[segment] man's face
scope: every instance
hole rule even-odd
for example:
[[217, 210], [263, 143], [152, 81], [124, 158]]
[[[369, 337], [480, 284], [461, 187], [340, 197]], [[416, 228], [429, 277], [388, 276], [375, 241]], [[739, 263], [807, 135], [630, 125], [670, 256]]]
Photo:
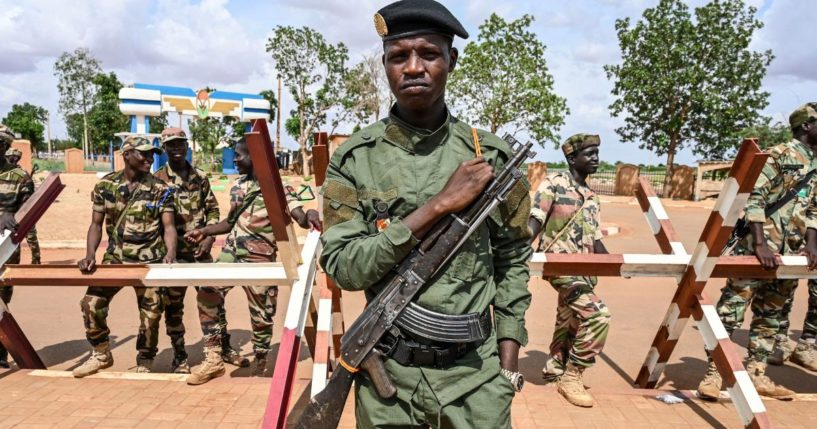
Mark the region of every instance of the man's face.
[[806, 130], [806, 134], [809, 144], [813, 145], [817, 145], [817, 120], [811, 120], [805, 124]]
[[6, 156], [7, 161], [13, 165], [17, 166], [20, 160], [20, 157], [16, 155]]
[[238, 144], [235, 148], [235, 161], [236, 167], [240, 174], [251, 174], [253, 169], [253, 164], [248, 152], [247, 145], [245, 144]]
[[133, 170], [145, 173], [149, 173], [153, 160], [153, 152], [144, 152], [131, 149], [122, 154], [123, 155], [126, 165]]
[[188, 144], [187, 140], [181, 139], [177, 139], [164, 143], [163, 147], [167, 154], [169, 159], [176, 162], [184, 161], [188, 150]]
[[571, 163], [574, 169], [581, 174], [587, 175], [595, 173], [597, 171], [599, 164], [599, 146], [590, 146], [592, 147], [584, 148], [575, 154]]
[[450, 48], [450, 39], [440, 35], [431, 34], [388, 41], [384, 46], [383, 62], [391, 90], [399, 107], [409, 110], [421, 110], [431, 106], [444, 95], [448, 74], [454, 69], [458, 55], [456, 49]]

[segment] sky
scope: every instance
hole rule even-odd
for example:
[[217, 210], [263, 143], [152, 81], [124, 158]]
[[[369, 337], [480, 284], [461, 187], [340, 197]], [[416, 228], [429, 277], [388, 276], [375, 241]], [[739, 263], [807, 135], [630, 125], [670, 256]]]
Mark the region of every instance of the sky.
[[[277, 87], [275, 65], [264, 47], [276, 25], [308, 26], [318, 30], [332, 43], [343, 42], [349, 48], [350, 65], [382, 49], [372, 23], [373, 14], [390, 1], [292, 0], [253, 1], [249, 0], [112, 0], [108, 1], [0, 0], [0, 118], [6, 115], [13, 104], [28, 102], [50, 110], [52, 138], [66, 138], [65, 126], [58, 108], [57, 80], [53, 75], [53, 64], [62, 52], [85, 46], [101, 61], [104, 71], [114, 71], [125, 85], [136, 82], [256, 93]], [[603, 160], [650, 164], [665, 162], [650, 152], [639, 149], [637, 144], [620, 142], [615, 130], [624, 120], [610, 116], [612, 82], [608, 80], [602, 66], [621, 62], [614, 26], [616, 19], [627, 17], [636, 20], [659, 0], [574, 0], [569, 2], [549, 0], [458, 0], [442, 2], [462, 21], [474, 41], [480, 25], [493, 11], [509, 21], [529, 13], [536, 18], [531, 28], [547, 47], [546, 56], [557, 94], [566, 98], [570, 112], [559, 132], [563, 138], [582, 131], [600, 134], [603, 143], [601, 156]], [[817, 19], [817, 8], [812, 0], [746, 0], [759, 9], [758, 16], [766, 26], [756, 32], [750, 48], [757, 50], [772, 49], [775, 55], [762, 87], [771, 94], [768, 107], [761, 113], [785, 123], [790, 112], [799, 105], [817, 99], [817, 55], [813, 26]], [[537, 160], [560, 161], [561, 154], [550, 145], [538, 151]], [[687, 148], [676, 157], [677, 163], [694, 164], [698, 158]], [[296, 106], [285, 91], [283, 111], [287, 113]], [[284, 137], [284, 146], [297, 147], [289, 136]], [[689, 0], [690, 6], [702, 5], [706, 0]], [[458, 38], [454, 44], [462, 50], [466, 42]]]

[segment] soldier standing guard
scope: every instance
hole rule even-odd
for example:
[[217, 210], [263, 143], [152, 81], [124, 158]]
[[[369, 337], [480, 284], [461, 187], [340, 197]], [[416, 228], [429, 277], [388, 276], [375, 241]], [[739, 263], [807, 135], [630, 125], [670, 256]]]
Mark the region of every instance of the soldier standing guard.
[[[600, 138], [596, 135], [578, 134], [567, 139], [562, 148], [569, 166], [569, 171], [553, 174], [546, 177], [537, 190], [529, 224], [536, 237], [541, 229], [538, 251], [554, 253], [608, 253], [601, 240], [599, 197], [586, 184], [586, 177], [598, 170]], [[557, 317], [550, 349], [550, 356], [542, 372], [547, 381], [558, 381], [558, 391], [572, 404], [583, 407], [593, 407], [593, 397], [585, 390], [582, 374], [595, 363], [595, 357], [601, 353], [607, 338], [611, 316], [607, 307], [595, 293], [596, 277], [585, 276], [581, 277], [555, 277], [547, 279], [558, 293], [557, 308]]]
[[[218, 203], [211, 189], [206, 173], [194, 167], [187, 162], [188, 143], [186, 135], [180, 128], [166, 128], [161, 135], [162, 146], [168, 156], [168, 162], [156, 172], [155, 176], [173, 188], [175, 215], [174, 221], [177, 233], [177, 262], [184, 263], [212, 262], [211, 250], [215, 239], [209, 237], [197, 245], [191, 245], [183, 239], [185, 233], [192, 230], [217, 223], [219, 219], [219, 210]], [[184, 299], [187, 287], [176, 287], [162, 288], [166, 329], [174, 351], [172, 370], [176, 373], [189, 373], [190, 369], [188, 364], [184, 338], [185, 328], [183, 323]], [[222, 351], [232, 357], [238, 353], [229, 346], [229, 336]], [[226, 326], [226, 319], [222, 308], [220, 322]]]
[[[197, 244], [216, 235], [229, 233], [217, 262], [237, 263], [275, 262], [277, 251], [276, 241], [263, 198], [260, 194], [260, 186], [256, 177], [245, 140], [241, 139], [235, 145], [235, 164], [241, 175], [231, 188], [231, 209], [228, 218], [219, 223], [186, 232], [185, 239], [192, 244]], [[186, 382], [191, 385], [199, 385], [224, 374], [223, 344], [226, 326], [221, 326], [219, 311], [223, 312], [225, 295], [233, 287], [200, 287], [197, 296], [199, 315], [203, 333], [206, 359], [202, 364], [194, 368]], [[251, 322], [254, 357], [253, 376], [263, 376], [267, 365], [267, 356], [271, 347], [273, 320], [277, 305], [278, 286], [243, 286], [247, 298]], [[320, 228], [319, 214], [312, 209], [305, 213], [298, 202], [290, 202], [289, 207], [291, 215], [301, 227]]]
[[[92, 272], [96, 267], [95, 253], [101, 241], [103, 222], [108, 238], [108, 245], [103, 258], [102, 264], [165, 263], [175, 263], [177, 238], [174, 222], [174, 200], [171, 189], [150, 173], [154, 153], [161, 153], [161, 149], [152, 146], [144, 137], [130, 136], [124, 140], [121, 150], [126, 165], [123, 171], [109, 173], [96, 184], [92, 193], [93, 214], [87, 237], [86, 257], [77, 263], [81, 272]], [[84, 377], [114, 365], [109, 345], [110, 330], [107, 325], [107, 315], [110, 302], [122, 287], [89, 287], [80, 303], [86, 330], [86, 336], [93, 349], [90, 357], [80, 366], [73, 370], [74, 377]], [[136, 344], [138, 352], [136, 372], [150, 372], [157, 351], [158, 333], [161, 314], [161, 300], [156, 288], [134, 287], [140, 314], [140, 327]]]
[[[29, 246], [31, 253], [31, 263], [36, 265], [41, 263], [41, 253], [37, 235], [36, 226], [33, 226], [26, 235], [26, 240]], [[15, 166], [19, 167], [19, 162], [22, 156], [22, 152], [18, 149], [14, 148], [9, 148], [5, 155], [8, 162]], [[32, 175], [20, 168], [29, 178], [33, 185]]]
[[[817, 177], [813, 172], [817, 169], [817, 112], [813, 104], [801, 106], [790, 115], [790, 123], [795, 139], [767, 150], [770, 155], [749, 197], [745, 211], [750, 233], [737, 243], [733, 253], [737, 255], [755, 255], [765, 269], [774, 269], [778, 265], [774, 254], [785, 255], [804, 253], [808, 256], [810, 270], [817, 267], [817, 219], [817, 193], [814, 184]], [[721, 320], [729, 335], [742, 325], [746, 308], [750, 306], [753, 314], [749, 335], [747, 372], [760, 395], [784, 400], [793, 399], [794, 392], [773, 382], [765, 373], [768, 359], [772, 352], [781, 323], [786, 319], [782, 309], [797, 285], [798, 279], [780, 279], [770, 280], [729, 278], [716, 307]], [[698, 388], [698, 395], [705, 399], [718, 399], [723, 380], [710, 356], [706, 373]], [[771, 214], [766, 210], [785, 198], [790, 191], [796, 192], [795, 196]]]
[[[396, 101], [388, 117], [353, 134], [332, 156], [323, 188], [325, 228], [320, 264], [342, 289], [364, 291], [369, 303], [393, 276], [392, 270], [439, 220], [464, 208], [480, 194], [511, 155], [511, 148], [495, 135], [471, 127], [450, 114], [445, 101], [446, 80], [457, 64], [458, 50], [452, 46], [454, 35], [467, 39], [468, 33], [444, 6], [432, 0], [402, 0], [381, 8], [375, 16], [375, 28], [383, 40], [385, 73]], [[396, 396], [385, 400], [377, 394], [368, 375], [362, 371], [355, 374], [357, 426], [361, 428], [424, 426], [445, 427], [510, 428], [511, 401], [524, 382], [517, 369], [519, 347], [527, 342], [524, 315], [530, 304], [528, 259], [531, 253], [527, 223], [530, 207], [527, 185], [523, 178], [502, 205], [489, 216], [443, 268], [413, 299], [439, 326], [486, 322], [485, 335], [462, 343], [439, 342], [395, 328], [384, 341], [394, 345], [384, 360], [385, 369], [397, 388]], [[480, 147], [484, 155], [475, 157]]]
[[[0, 157], [0, 231], [4, 234], [12, 232], [18, 227], [14, 216], [24, 202], [33, 194], [34, 188], [30, 176], [14, 164], [7, 162], [6, 157]], [[16, 137], [7, 126], [0, 124], [0, 151], [5, 154]], [[10, 302], [13, 292], [13, 286], [0, 286], [0, 298], [6, 305]], [[8, 352], [0, 342], [0, 368], [9, 368]], [[20, 250], [19, 245], [11, 256], [3, 263], [8, 264], [20, 264]]]

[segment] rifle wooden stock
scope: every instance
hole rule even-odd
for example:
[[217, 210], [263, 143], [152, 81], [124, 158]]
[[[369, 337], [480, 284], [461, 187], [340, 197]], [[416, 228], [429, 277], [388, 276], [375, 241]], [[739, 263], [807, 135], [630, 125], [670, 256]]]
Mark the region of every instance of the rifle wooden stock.
[[295, 426], [296, 429], [315, 429], [336, 428], [339, 424], [349, 392], [352, 386], [355, 375], [340, 364], [332, 373], [331, 377], [325, 388], [313, 398], [310, 401], [299, 418]]

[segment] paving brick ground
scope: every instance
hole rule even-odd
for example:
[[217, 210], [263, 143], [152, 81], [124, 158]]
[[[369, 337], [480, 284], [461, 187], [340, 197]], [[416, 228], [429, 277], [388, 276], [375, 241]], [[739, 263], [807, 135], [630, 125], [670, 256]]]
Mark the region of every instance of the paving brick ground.
[[[219, 428], [256, 428], [261, 425], [270, 379], [223, 377], [201, 386], [192, 387], [177, 379], [172, 381], [151, 379], [125, 373], [108, 373], [106, 378], [72, 379], [68, 372], [52, 371], [48, 373], [12, 370], [0, 374], [0, 428], [187, 428], [196, 429]], [[709, 403], [689, 398], [680, 404], [668, 405], [655, 399], [655, 395], [672, 393], [668, 391], [592, 389], [598, 403], [593, 409], [580, 409], [569, 404], [550, 386], [530, 385], [513, 400], [513, 427], [517, 429], [538, 428], [694, 428], [705, 427], [742, 428], [730, 402]], [[817, 402], [810, 398], [789, 402], [766, 401], [776, 428], [817, 428]], [[297, 415], [306, 402], [304, 392], [309, 380], [298, 379], [293, 398], [294, 408], [293, 415]], [[353, 402], [350, 398], [340, 428], [354, 428]], [[690, 392], [675, 392], [681, 397]], [[112, 378], [121, 375], [128, 378]]]

